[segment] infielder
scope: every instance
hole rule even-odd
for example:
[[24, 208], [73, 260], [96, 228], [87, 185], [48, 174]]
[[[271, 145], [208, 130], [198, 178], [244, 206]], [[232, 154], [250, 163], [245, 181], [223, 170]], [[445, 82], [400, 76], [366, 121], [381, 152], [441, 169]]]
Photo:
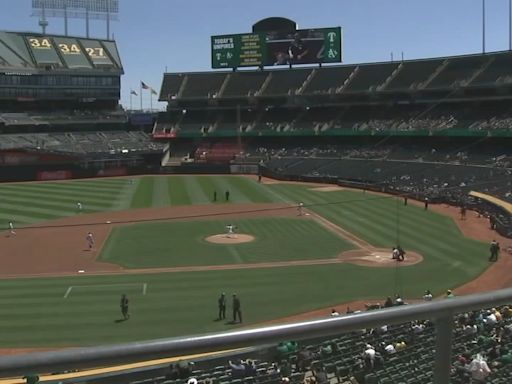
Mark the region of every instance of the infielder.
[[14, 230], [14, 225], [12, 221], [9, 221], [8, 226], [9, 226], [10, 234], [14, 236], [16, 235], [15, 228]]
[[301, 216], [302, 216], [304, 212], [303, 213], [303, 209], [304, 205], [303, 202], [300, 202], [298, 205], [297, 209], [298, 211], [298, 215]]
[[90, 232], [89, 231], [86, 237], [86, 241], [88, 246], [89, 251], [90, 250], [93, 248], [94, 242], [93, 234]]

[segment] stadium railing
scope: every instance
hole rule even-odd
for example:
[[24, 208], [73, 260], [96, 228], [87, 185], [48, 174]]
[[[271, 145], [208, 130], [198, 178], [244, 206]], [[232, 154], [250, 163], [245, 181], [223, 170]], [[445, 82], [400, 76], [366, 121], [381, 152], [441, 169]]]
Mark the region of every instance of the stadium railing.
[[69, 349], [60, 351], [37, 353], [0, 358], [0, 378], [21, 375], [27, 372], [51, 372], [113, 365], [166, 357], [180, 356], [186, 354], [210, 352], [226, 349], [261, 345], [288, 340], [299, 340], [316, 337], [324, 337], [361, 329], [402, 323], [422, 319], [432, 319], [436, 328], [436, 349], [434, 369], [434, 384], [444, 384], [450, 382], [451, 354], [452, 350], [454, 314], [512, 303], [512, 288], [433, 302], [396, 307], [383, 310], [353, 314], [342, 317], [333, 317], [311, 321], [218, 333], [178, 338], [162, 339], [106, 346]]

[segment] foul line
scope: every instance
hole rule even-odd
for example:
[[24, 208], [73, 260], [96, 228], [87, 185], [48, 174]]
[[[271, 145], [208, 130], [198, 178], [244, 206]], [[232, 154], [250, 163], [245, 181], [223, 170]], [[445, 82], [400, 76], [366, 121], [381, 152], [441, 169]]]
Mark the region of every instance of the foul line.
[[117, 284], [101, 284], [81, 285], [77, 285], [69, 286], [66, 291], [63, 297], [64, 298], [68, 298], [74, 288], [88, 288], [95, 287], [93, 288], [101, 287], [99, 288], [114, 287], [139, 286], [142, 286], [142, 295], [146, 295], [147, 289], [147, 283], [121, 283]]
[[370, 252], [375, 250], [375, 247], [346, 230], [314, 212], [308, 210], [308, 212], [315, 221], [325, 228], [336, 234], [342, 238], [350, 242], [355, 245], [359, 248]]

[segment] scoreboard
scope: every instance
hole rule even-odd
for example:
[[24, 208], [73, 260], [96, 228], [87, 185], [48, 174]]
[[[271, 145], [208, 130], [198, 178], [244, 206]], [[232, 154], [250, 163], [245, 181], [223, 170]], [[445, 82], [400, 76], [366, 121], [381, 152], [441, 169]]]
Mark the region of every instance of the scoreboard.
[[212, 69], [280, 65], [342, 62], [342, 31], [340, 26], [335, 28], [307, 29], [291, 32], [273, 32], [211, 36]]

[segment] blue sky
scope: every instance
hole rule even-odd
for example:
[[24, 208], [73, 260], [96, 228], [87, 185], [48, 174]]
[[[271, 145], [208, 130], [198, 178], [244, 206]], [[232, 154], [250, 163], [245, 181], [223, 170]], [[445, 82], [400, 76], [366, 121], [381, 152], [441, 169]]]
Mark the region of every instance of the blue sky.
[[[113, 23], [112, 28], [121, 53], [126, 73], [123, 77], [122, 103], [128, 107], [130, 87], [138, 90], [140, 79], [159, 90], [165, 68], [172, 72], [209, 70], [211, 65], [210, 54], [210, 35], [248, 32], [255, 21], [271, 16], [280, 16], [290, 18], [298, 23], [300, 28], [342, 26], [344, 30], [344, 63], [387, 61], [392, 53], [398, 58], [403, 51], [406, 59], [473, 53], [481, 51], [481, 0], [259, 0], [255, 1], [209, 0], [121, 0], [119, 22]], [[486, 0], [487, 16], [487, 51], [508, 50], [508, 0]], [[40, 31], [36, 18], [31, 18], [31, 0], [0, 0], [0, 28], [4, 30], [29, 31]], [[107, 29], [103, 23], [91, 22], [91, 36], [104, 38]], [[51, 18], [48, 33], [63, 34], [63, 21]], [[70, 29], [70, 34], [85, 35], [84, 21], [74, 20]], [[148, 94], [144, 104], [150, 106]]]

